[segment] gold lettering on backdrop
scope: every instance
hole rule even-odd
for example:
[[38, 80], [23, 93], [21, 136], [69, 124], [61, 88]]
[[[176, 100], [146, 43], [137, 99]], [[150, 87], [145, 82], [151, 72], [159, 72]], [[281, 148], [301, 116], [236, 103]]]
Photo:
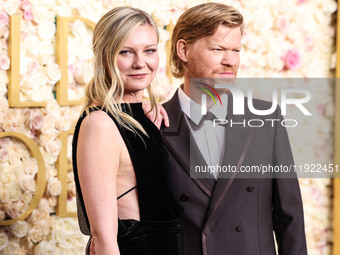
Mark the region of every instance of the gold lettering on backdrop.
[[60, 106], [79, 105], [84, 103], [84, 99], [76, 100], [69, 100], [68, 97], [68, 53], [67, 55], [68, 50], [68, 46], [69, 22], [72, 22], [76, 20], [79, 20], [83, 22], [91, 28], [94, 29], [95, 23], [87, 19], [79, 17], [57, 17], [57, 47], [56, 54], [57, 62], [60, 67], [61, 71], [61, 78], [56, 87], [57, 89], [56, 97], [58, 102]]
[[8, 97], [9, 107], [44, 107], [46, 104], [46, 102], [20, 102], [20, 21], [21, 17], [18, 15], [10, 16], [10, 26], [9, 43], [9, 47], [8, 52], [11, 60], [11, 64], [9, 72]]
[[77, 215], [76, 212], [68, 212], [67, 209], [67, 192], [68, 194], [67, 175], [69, 170], [72, 170], [72, 164], [68, 162], [67, 155], [68, 136], [73, 134], [75, 130], [71, 130], [67, 131], [64, 131], [60, 133], [59, 137], [62, 143], [61, 151], [60, 152], [57, 163], [58, 174], [58, 178], [62, 184], [62, 188], [61, 193], [58, 198], [58, 202], [56, 210], [56, 214], [61, 217], [74, 217]]
[[10, 131], [8, 132], [4, 132], [0, 133], [0, 138], [7, 137], [12, 137], [16, 138], [20, 140], [27, 146], [29, 150], [31, 155], [37, 160], [38, 164], [38, 171], [36, 179], [37, 184], [37, 188], [35, 193], [29, 206], [26, 212], [25, 212], [17, 218], [9, 220], [4, 220], [0, 221], [0, 226], [7, 225], [12, 225], [15, 221], [22, 220], [26, 219], [38, 205], [42, 197], [45, 190], [46, 182], [46, 171], [44, 162], [43, 157], [38, 147], [33, 140], [22, 134], [15, 132]]

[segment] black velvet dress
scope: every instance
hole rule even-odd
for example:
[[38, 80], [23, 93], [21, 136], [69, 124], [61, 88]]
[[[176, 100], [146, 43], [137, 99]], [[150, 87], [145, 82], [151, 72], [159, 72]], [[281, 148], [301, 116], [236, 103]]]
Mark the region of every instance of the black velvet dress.
[[[143, 140], [137, 135], [119, 125], [113, 116], [109, 115], [116, 124], [126, 145], [131, 158], [135, 173], [137, 182], [137, 188], [140, 211], [140, 221], [134, 220], [118, 220], [118, 243], [121, 255], [176, 255], [179, 253], [178, 248], [178, 237], [181, 230], [181, 226], [179, 218], [183, 211], [183, 209], [174, 194], [172, 182], [170, 165], [167, 152], [162, 143], [160, 133], [157, 128], [144, 114], [141, 103], [130, 104], [132, 110], [130, 113], [126, 104], [122, 104], [123, 111], [129, 114], [141, 124], [149, 136], [147, 137], [139, 132]], [[90, 235], [90, 229], [77, 172], [76, 159], [77, 144], [80, 126], [83, 120], [86, 116], [86, 112], [82, 114], [76, 126], [74, 134], [72, 147], [73, 159], [73, 168], [77, 192], [77, 200], [78, 218], [81, 231], [86, 235]], [[92, 107], [91, 111], [97, 110]]]

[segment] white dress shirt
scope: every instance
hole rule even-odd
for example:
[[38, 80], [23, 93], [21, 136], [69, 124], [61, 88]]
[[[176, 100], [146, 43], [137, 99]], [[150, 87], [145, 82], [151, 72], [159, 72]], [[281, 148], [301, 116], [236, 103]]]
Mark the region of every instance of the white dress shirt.
[[[178, 90], [179, 102], [182, 110], [186, 116], [186, 119], [195, 141], [204, 159], [208, 166], [212, 166], [221, 165], [223, 158], [225, 146], [224, 147], [225, 142], [226, 130], [225, 126], [217, 125], [213, 126], [213, 120], [204, 120], [202, 125], [197, 128], [198, 129], [193, 129], [189, 123], [189, 119], [197, 125], [199, 124], [202, 118], [201, 110], [201, 106], [189, 98], [180, 87]], [[223, 106], [221, 106], [219, 102], [213, 105], [209, 110], [217, 119], [226, 119], [227, 114], [227, 110], [228, 96], [224, 94], [220, 96]], [[216, 180], [218, 177], [218, 172], [214, 172], [213, 174]]]

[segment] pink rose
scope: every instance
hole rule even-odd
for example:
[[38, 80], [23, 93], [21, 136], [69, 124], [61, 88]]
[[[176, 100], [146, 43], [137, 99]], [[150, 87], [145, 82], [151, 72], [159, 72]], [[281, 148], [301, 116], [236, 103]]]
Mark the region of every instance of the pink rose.
[[5, 26], [9, 24], [9, 18], [7, 14], [8, 13], [6, 13], [2, 11], [0, 11], [0, 24], [1, 26]]
[[41, 111], [37, 110], [38, 111], [32, 111], [30, 116], [29, 119], [29, 125], [30, 129], [39, 130], [43, 125], [44, 121], [43, 114], [42, 115]]
[[306, 2], [308, 0], [297, 0], [297, 4], [302, 4]]
[[288, 51], [287, 51], [286, 55], [285, 55], [283, 60], [285, 64], [285, 69], [288, 69], [295, 70], [299, 68], [301, 64], [301, 58], [300, 54], [297, 50], [293, 49]]
[[37, 73], [39, 65], [37, 61], [35, 60], [34, 60], [30, 63], [29, 64], [27, 69], [28, 73], [28, 74], [33, 75]]
[[8, 56], [6, 55], [8, 54], [0, 54], [0, 69], [4, 70], [8, 70], [10, 67], [10, 60]]
[[33, 15], [31, 11], [29, 9], [28, 11], [24, 11], [24, 19], [27, 20], [33, 20]]

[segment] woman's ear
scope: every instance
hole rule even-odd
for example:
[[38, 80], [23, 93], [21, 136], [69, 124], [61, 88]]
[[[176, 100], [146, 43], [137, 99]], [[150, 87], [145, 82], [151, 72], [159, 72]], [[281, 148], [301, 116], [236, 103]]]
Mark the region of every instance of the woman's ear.
[[187, 42], [183, 39], [179, 39], [176, 44], [177, 54], [180, 59], [184, 62], [186, 63], [187, 62], [188, 46]]

